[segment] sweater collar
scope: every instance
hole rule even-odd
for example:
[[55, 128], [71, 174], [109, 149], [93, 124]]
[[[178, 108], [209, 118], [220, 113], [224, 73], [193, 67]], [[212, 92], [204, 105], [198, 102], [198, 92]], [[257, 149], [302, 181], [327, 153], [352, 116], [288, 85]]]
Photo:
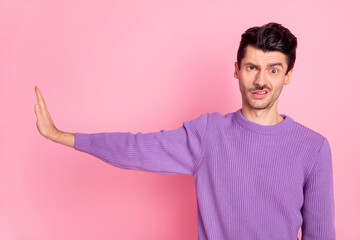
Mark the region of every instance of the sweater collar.
[[293, 126], [294, 122], [294, 120], [290, 117], [284, 114], [279, 114], [285, 119], [279, 123], [275, 125], [269, 125], [271, 126], [255, 123], [247, 119], [242, 115], [241, 110], [242, 108], [238, 109], [234, 114], [235, 118], [240, 125], [248, 129], [248, 130], [262, 134], [271, 135], [278, 134], [288, 130]]

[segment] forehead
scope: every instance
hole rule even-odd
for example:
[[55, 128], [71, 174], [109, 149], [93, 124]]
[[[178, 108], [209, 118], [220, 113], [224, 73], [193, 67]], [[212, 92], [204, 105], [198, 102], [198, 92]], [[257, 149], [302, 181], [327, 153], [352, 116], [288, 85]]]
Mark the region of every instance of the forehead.
[[250, 45], [248, 45], [245, 49], [245, 53], [244, 57], [241, 62], [243, 63], [250, 62], [251, 62], [258, 65], [266, 65], [272, 63], [279, 62], [283, 63], [284, 66], [287, 66], [286, 61], [286, 55], [281, 52], [277, 51], [273, 51], [265, 52], [261, 50]]

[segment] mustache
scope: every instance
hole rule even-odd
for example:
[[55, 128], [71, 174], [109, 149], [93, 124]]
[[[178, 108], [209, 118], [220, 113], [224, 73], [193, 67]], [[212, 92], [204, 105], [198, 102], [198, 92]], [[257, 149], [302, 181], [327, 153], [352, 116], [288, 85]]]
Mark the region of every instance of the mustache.
[[266, 86], [263, 86], [259, 87], [261, 86], [257, 86], [254, 88], [249, 89], [249, 91], [253, 91], [260, 90], [268, 89], [270, 92], [271, 90], [272, 89]]

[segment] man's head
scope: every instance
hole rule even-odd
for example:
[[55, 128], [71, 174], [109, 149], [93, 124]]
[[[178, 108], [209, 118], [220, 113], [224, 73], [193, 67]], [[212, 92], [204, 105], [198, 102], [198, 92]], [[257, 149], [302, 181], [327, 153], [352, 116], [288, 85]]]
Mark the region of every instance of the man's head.
[[281, 52], [286, 55], [286, 59], [288, 67], [285, 74], [287, 74], [294, 66], [295, 61], [296, 57], [297, 39], [288, 29], [277, 23], [271, 22], [260, 27], [254, 27], [250, 28], [243, 33], [239, 48], [237, 54], [237, 61], [240, 65], [241, 61], [245, 55], [247, 45], [250, 45], [265, 52], [270, 51], [277, 51]]
[[297, 40], [295, 36], [291, 34], [289, 30], [276, 23], [271, 23], [258, 27], [254, 27], [247, 30], [242, 36], [235, 65], [234, 77], [238, 79], [243, 102], [243, 108], [256, 110], [267, 109], [272, 109], [277, 111], [277, 106], [278, 98], [282, 90], [283, 86], [289, 84], [295, 60], [295, 52], [297, 45]]

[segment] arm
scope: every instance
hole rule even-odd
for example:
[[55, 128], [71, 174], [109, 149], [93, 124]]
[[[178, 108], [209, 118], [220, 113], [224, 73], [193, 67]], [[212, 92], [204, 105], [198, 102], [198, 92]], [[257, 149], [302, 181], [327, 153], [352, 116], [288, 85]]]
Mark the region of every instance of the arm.
[[81, 151], [88, 153], [114, 166], [125, 169], [132, 169], [164, 174], [188, 174], [193, 175], [196, 171], [200, 161], [204, 141], [208, 118], [208, 114], [202, 114], [197, 118], [189, 121], [185, 121], [182, 127], [170, 131], [162, 130], [159, 132], [143, 133], [139, 132], [135, 134], [130, 132], [96, 133], [91, 134], [75, 133], [75, 149]]
[[57, 143], [58, 143], [74, 148], [75, 144], [75, 133], [71, 133], [59, 131], [58, 132], [51, 140]]
[[128, 132], [100, 133], [89, 134], [81, 133], [69, 133], [58, 130], [55, 126], [48, 111], [44, 100], [38, 87], [36, 85], [35, 90], [38, 102], [35, 106], [35, 111], [37, 118], [37, 127], [41, 135], [54, 142], [62, 144], [90, 154], [110, 164], [121, 168], [147, 171], [166, 174], [195, 174], [201, 158], [202, 147], [204, 144], [205, 135], [208, 119], [208, 114], [204, 114], [193, 120], [184, 122], [183, 126], [177, 129], [168, 131], [162, 130], [160, 132], [144, 133], [139, 132], [135, 134]]
[[304, 203], [301, 210], [303, 215], [302, 236], [302, 240], [318, 240], [322, 239], [326, 240], [335, 239], [334, 212], [333, 175], [331, 150], [327, 139], [325, 138], [322, 146], [318, 153], [317, 158], [312, 170], [305, 183], [304, 188]]

